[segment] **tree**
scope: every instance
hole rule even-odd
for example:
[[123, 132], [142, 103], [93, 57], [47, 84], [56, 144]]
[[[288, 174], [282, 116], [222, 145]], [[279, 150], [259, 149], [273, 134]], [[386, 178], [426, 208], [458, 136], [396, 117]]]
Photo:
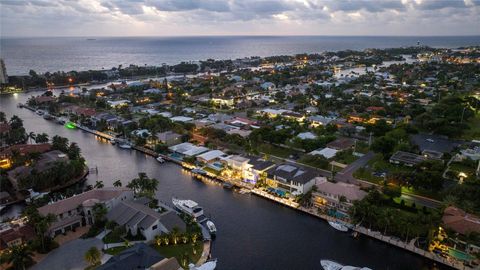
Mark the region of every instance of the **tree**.
[[69, 159], [74, 160], [76, 160], [80, 159], [81, 155], [80, 156], [81, 151], [77, 144], [77, 143], [72, 142], [68, 148], [67, 152]]
[[44, 133], [39, 133], [41, 134], [37, 134], [35, 140], [36, 143], [47, 143], [49, 141], [49, 137], [48, 134]]
[[51, 240], [46, 234], [52, 223], [56, 221], [56, 216], [52, 214], [49, 214], [45, 216], [41, 215], [38, 211], [34, 206], [28, 206], [23, 213], [27, 216], [29, 224], [34, 227], [37, 238], [40, 242], [41, 246], [40, 252], [46, 252], [48, 251], [45, 245], [45, 240]]
[[104, 185], [103, 181], [96, 181], [94, 187], [95, 189], [99, 189], [104, 187]]
[[13, 269], [24, 270], [33, 263], [33, 253], [28, 245], [18, 244], [20, 245], [15, 245], [11, 247], [5, 252], [2, 255], [2, 261], [5, 260], [5, 262], [12, 265]]
[[105, 205], [101, 203], [97, 203], [93, 206], [92, 210], [94, 219], [94, 221], [97, 225], [101, 225], [105, 223], [105, 217], [108, 211]]
[[113, 184], [114, 187], [122, 187], [122, 183], [121, 180], [116, 180]]
[[0, 123], [6, 122], [6, 114], [2, 111], [0, 111]]
[[101, 256], [101, 254], [99, 250], [95, 247], [92, 247], [85, 253], [84, 258], [89, 264], [91, 266], [96, 266], [100, 264]]
[[32, 143], [32, 141], [35, 141], [36, 137], [36, 136], [34, 132], [31, 132], [27, 134], [27, 137], [30, 143]]
[[52, 148], [56, 150], [59, 150], [66, 153], [68, 152], [68, 139], [57, 135], [55, 135], [52, 139]]

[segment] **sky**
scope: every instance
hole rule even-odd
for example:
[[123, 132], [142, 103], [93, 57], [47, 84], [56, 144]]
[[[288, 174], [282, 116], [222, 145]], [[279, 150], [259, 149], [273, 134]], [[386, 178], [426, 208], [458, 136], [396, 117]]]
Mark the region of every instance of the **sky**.
[[0, 36], [166, 36], [229, 35], [383, 35], [392, 36], [429, 35], [480, 35], [480, 0], [297, 0], [0, 0]]

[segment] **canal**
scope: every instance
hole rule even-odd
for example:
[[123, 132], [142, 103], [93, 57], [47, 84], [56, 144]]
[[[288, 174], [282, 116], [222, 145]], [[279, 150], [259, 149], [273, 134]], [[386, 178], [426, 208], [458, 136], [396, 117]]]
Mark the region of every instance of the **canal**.
[[148, 176], [159, 180], [157, 196], [159, 200], [169, 202], [173, 196], [196, 200], [216, 224], [218, 231], [212, 252], [213, 256], [219, 259], [218, 269], [260, 269], [264, 270], [321, 269], [320, 259], [334, 260], [344, 264], [369, 267], [376, 270], [385, 269], [393, 270], [418, 269], [445, 269], [421, 257], [364, 236], [354, 239], [348, 234], [337, 232], [322, 220], [252, 195], [244, 195], [223, 189], [221, 185], [193, 180], [191, 176], [179, 166], [171, 163], [159, 164], [152, 158], [133, 150], [123, 150], [82, 131], [68, 129], [53, 122], [47, 121], [27, 109], [17, 109], [18, 102], [25, 103], [30, 94], [19, 94], [10, 96], [0, 96], [0, 111], [4, 111], [8, 118], [15, 114], [22, 118], [27, 132], [46, 133], [51, 137], [55, 135], [66, 137], [71, 141], [78, 143], [89, 166], [98, 168], [98, 174], [91, 174], [86, 183], [93, 184], [98, 180], [104, 181], [105, 186], [111, 186], [115, 180], [119, 179], [125, 184], [140, 172], [146, 172]]

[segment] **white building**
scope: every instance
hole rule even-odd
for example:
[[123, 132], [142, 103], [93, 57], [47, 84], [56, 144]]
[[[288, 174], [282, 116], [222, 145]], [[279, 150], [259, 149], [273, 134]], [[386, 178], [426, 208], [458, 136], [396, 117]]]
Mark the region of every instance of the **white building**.
[[184, 156], [189, 156], [189, 157], [198, 155], [208, 151], [209, 149], [205, 147], [197, 146], [191, 143], [186, 142], [184, 143], [183, 143], [171, 146], [169, 148], [170, 151], [180, 154]]

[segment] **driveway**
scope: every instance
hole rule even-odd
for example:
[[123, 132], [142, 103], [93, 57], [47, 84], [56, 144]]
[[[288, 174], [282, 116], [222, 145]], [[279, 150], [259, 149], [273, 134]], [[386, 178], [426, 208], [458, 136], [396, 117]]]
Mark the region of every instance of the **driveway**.
[[79, 239], [73, 240], [63, 245], [49, 253], [42, 261], [35, 265], [30, 269], [35, 270], [50, 270], [77, 269], [82, 270], [88, 266], [87, 262], [85, 261], [84, 256], [87, 250], [94, 246], [96, 246], [100, 251], [103, 247], [103, 243], [102, 240], [95, 238], [91, 238], [87, 239]]
[[353, 178], [353, 173], [360, 168], [365, 166], [375, 155], [374, 153], [370, 151], [363, 156], [358, 159], [350, 164], [341, 171], [339, 172], [334, 176], [336, 181], [349, 183], [356, 184], [357, 180], [354, 176]]

